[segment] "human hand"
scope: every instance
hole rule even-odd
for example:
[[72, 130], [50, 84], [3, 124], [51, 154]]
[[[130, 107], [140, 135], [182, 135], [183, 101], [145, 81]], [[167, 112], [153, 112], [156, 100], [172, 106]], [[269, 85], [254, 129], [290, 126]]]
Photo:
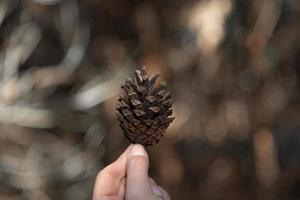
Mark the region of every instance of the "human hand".
[[93, 200], [158, 200], [158, 199], [165, 200], [170, 200], [169, 194], [156, 184], [152, 179], [148, 177], [149, 159], [147, 153], [142, 145], [136, 144], [134, 145], [130, 145], [121, 155], [118, 159], [111, 164], [104, 168], [97, 176], [94, 188], [93, 196]]

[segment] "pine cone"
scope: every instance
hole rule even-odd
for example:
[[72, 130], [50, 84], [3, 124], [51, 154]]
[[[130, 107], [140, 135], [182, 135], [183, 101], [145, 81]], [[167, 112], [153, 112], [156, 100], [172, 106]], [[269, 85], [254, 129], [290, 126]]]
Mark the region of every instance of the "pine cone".
[[149, 79], [144, 66], [141, 70], [136, 70], [134, 80], [128, 78], [121, 87], [121, 92], [117, 106], [117, 115], [120, 125], [124, 132], [124, 135], [133, 143], [138, 143], [146, 146], [150, 146], [159, 142], [165, 131], [169, 125], [175, 118], [170, 116], [172, 115], [171, 93], [166, 90], [166, 84], [162, 81], [156, 88], [155, 83], [159, 76], [158, 74]]

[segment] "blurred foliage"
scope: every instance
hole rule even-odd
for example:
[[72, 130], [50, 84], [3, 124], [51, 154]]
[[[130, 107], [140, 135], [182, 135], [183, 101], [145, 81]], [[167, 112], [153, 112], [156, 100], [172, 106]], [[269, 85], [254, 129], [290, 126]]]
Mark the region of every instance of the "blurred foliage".
[[114, 109], [120, 85], [138, 66], [146, 65], [149, 73], [160, 73], [173, 92], [175, 119], [162, 142], [149, 149], [151, 164], [151, 176], [170, 193], [173, 199], [233, 200], [274, 199], [294, 200], [300, 198], [300, 103], [299, 85], [300, 75], [300, 2], [296, 0], [181, 0], [159, 1], [113, 0], [109, 1], [91, 0], [0, 0], [0, 7], [0, 199], [90, 199], [96, 174], [107, 164], [116, 158], [129, 143], [125, 140], [117, 123]]

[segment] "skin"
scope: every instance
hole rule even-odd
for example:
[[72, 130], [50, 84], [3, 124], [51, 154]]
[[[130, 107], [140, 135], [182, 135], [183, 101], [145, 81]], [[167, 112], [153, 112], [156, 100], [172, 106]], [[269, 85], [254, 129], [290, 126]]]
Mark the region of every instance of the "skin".
[[95, 184], [94, 189], [93, 196], [93, 200], [141, 200], [139, 199], [148, 200], [170, 200], [168, 193], [156, 184], [155, 181], [148, 176], [149, 162], [148, 154], [145, 150], [142, 145], [137, 144], [131, 145], [122, 153], [118, 159], [106, 167], [98, 173]]

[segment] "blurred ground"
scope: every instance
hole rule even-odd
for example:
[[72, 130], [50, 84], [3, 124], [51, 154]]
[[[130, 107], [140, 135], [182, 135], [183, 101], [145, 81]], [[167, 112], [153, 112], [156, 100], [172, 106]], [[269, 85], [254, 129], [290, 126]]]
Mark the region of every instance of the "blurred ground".
[[179, 0], [159, 1], [113, 0], [109, 1], [93, 0], [0, 0], [0, 7], [0, 171], [0, 199], [46, 199], [90, 199], [95, 176], [101, 168], [116, 158], [129, 143], [123, 136], [117, 122], [114, 110], [120, 85], [138, 66], [145, 65], [150, 73], [160, 73], [167, 82], [173, 94], [175, 120], [167, 131], [164, 139], [157, 145], [148, 149], [151, 162], [151, 176], [171, 194], [172, 199], [227, 200], [267, 200], [271, 199], [286, 200], [300, 199], [300, 66], [300, 2], [296, 0]]

